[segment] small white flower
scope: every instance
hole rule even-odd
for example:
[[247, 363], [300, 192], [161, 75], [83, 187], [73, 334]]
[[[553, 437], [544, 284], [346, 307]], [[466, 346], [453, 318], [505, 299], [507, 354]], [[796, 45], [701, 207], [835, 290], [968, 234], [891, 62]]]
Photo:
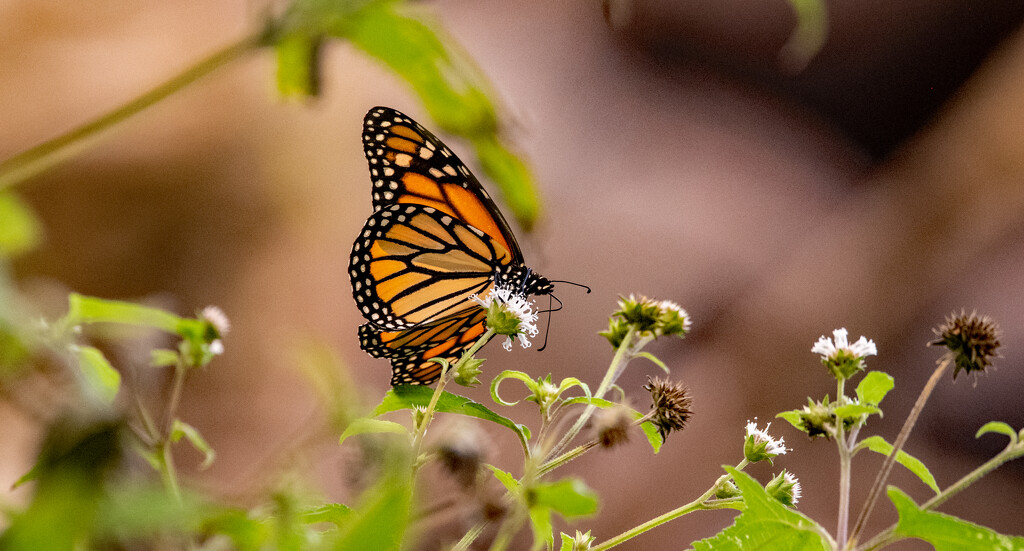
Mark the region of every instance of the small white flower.
[[820, 354], [825, 359], [835, 359], [840, 352], [845, 352], [849, 355], [857, 359], [862, 359], [867, 356], [872, 355], [877, 355], [877, 349], [875, 343], [862, 336], [851, 345], [848, 341], [848, 332], [844, 327], [833, 331], [834, 341], [824, 336], [820, 337], [816, 344], [811, 348], [812, 353]]
[[224, 353], [224, 345], [220, 339], [216, 339], [211, 342], [209, 346], [210, 353], [214, 355], [220, 355]]
[[746, 430], [746, 437], [748, 441], [752, 441], [752, 444], [760, 449], [764, 453], [772, 456], [786, 454], [788, 451], [784, 444], [784, 438], [781, 437], [777, 440], [770, 436], [767, 431], [770, 427], [771, 423], [767, 423], [764, 430], [758, 429], [756, 422], [747, 421]]
[[792, 504], [796, 504], [802, 496], [802, 489], [800, 483], [795, 475], [787, 471], [784, 475], [784, 481], [791, 486]]
[[[476, 295], [471, 295], [470, 299], [489, 310], [488, 319], [488, 326], [497, 332], [508, 336], [502, 346], [505, 350], [510, 351], [512, 346], [512, 336], [518, 338], [522, 347], [527, 348], [531, 346], [529, 339], [536, 336], [539, 332], [536, 323], [538, 316], [534, 311], [534, 303], [521, 293], [511, 287], [495, 285], [483, 299]], [[503, 320], [496, 320], [491, 314], [495, 308], [503, 312], [507, 318], [514, 318], [517, 322], [514, 326], [510, 323], [502, 323]]]
[[211, 324], [217, 331], [220, 336], [225, 336], [230, 330], [230, 322], [226, 315], [218, 306], [206, 306], [201, 312], [199, 317]]

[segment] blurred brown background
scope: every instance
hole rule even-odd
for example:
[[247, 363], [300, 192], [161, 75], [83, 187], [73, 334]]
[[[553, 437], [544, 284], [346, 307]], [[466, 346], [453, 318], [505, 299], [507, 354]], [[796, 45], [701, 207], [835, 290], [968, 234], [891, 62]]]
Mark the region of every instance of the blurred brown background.
[[[923, 346], [945, 314], [963, 307], [992, 315], [1004, 327], [1002, 358], [994, 374], [941, 382], [906, 449], [929, 465], [943, 487], [1004, 447], [1001, 437], [972, 438], [977, 428], [993, 418], [1024, 427], [1022, 355], [1024, 267], [1024, 3], [947, 0], [831, 2], [829, 42], [802, 74], [780, 72], [776, 57], [795, 20], [786, 2], [640, 0], [614, 3], [614, 26], [597, 0], [560, 2], [443, 0], [423, 4], [493, 80], [516, 142], [534, 167], [544, 201], [538, 232], [519, 236], [529, 264], [545, 276], [589, 283], [591, 296], [568, 287], [558, 293], [567, 308], [553, 317], [547, 351], [486, 349], [488, 374], [511, 368], [598, 381], [613, 352], [599, 336], [618, 294], [636, 292], [677, 301], [692, 313], [695, 331], [684, 341], [657, 343], [653, 348], [694, 391], [696, 415], [687, 431], [673, 436], [657, 457], [639, 438], [619, 450], [590, 454], [564, 470], [582, 476], [603, 496], [600, 516], [574, 524], [604, 539], [697, 496], [740, 454], [743, 424], [836, 392], [810, 346], [837, 326], [876, 340], [880, 354], [868, 364], [895, 375], [897, 386], [869, 430], [892, 440], [939, 354]], [[234, 323], [224, 356], [189, 382], [181, 417], [200, 429], [220, 455], [211, 470], [197, 473], [198, 455], [183, 449], [179, 455], [190, 482], [241, 499], [282, 467], [279, 452], [322, 418], [307, 380], [296, 366], [302, 343], [317, 339], [337, 349], [372, 402], [387, 389], [388, 366], [361, 353], [354, 334], [359, 318], [345, 273], [349, 247], [370, 210], [368, 180], [359, 137], [362, 116], [374, 104], [393, 106], [431, 125], [403, 82], [349, 46], [334, 44], [327, 51], [323, 99], [305, 106], [280, 102], [273, 92], [273, 57], [264, 53], [224, 69], [127, 123], [84, 155], [20, 186], [46, 224], [46, 243], [15, 266], [21, 283], [54, 316], [61, 314], [67, 290], [114, 298], [147, 299], [188, 314], [209, 303], [221, 306]], [[258, 5], [240, 0], [65, 2], [54, 0], [9, 0], [0, 6], [0, 159], [11, 155], [118, 105], [236, 37], [258, 21]], [[834, 529], [837, 466], [832, 443], [813, 442], [779, 420], [771, 430], [796, 449], [775, 463], [799, 475], [805, 489], [799, 509]], [[941, 508], [1004, 532], [1024, 535], [1024, 462], [1006, 465]], [[28, 466], [36, 433], [16, 412], [0, 405], [0, 487], [14, 481]], [[732, 512], [694, 514], [639, 538], [621, 549], [678, 549], [731, 523]], [[282, 465], [307, 472], [310, 486], [345, 500], [346, 455], [326, 433], [308, 463]], [[641, 385], [658, 368], [637, 361], [619, 381], [638, 407], [648, 406]], [[855, 463], [854, 512], [858, 509], [881, 458], [863, 455]], [[493, 462], [513, 470], [517, 445], [505, 433], [494, 438]], [[921, 502], [928, 488], [896, 469], [893, 480]], [[875, 511], [869, 534], [895, 519], [885, 502]], [[149, 374], [143, 384], [157, 394], [165, 381]], [[766, 481], [771, 471], [759, 465], [751, 471]], [[535, 422], [527, 407], [519, 420]]]

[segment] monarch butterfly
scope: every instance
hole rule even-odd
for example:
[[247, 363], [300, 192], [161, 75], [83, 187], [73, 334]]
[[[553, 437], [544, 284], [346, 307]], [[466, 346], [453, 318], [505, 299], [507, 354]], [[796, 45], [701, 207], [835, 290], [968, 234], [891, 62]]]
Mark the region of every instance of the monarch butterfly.
[[482, 186], [456, 155], [429, 131], [402, 113], [388, 107], [374, 107], [364, 118], [362, 140], [371, 175], [373, 212], [354, 243], [348, 267], [355, 300], [367, 322], [358, 329], [361, 348], [372, 356], [390, 359], [392, 367], [391, 385], [432, 383], [440, 377], [441, 367], [432, 357], [453, 362], [485, 332], [486, 309], [469, 298], [474, 294], [483, 296], [497, 284], [513, 286], [524, 294], [551, 294], [553, 283], [526, 267], [520, 249], [508, 225]]

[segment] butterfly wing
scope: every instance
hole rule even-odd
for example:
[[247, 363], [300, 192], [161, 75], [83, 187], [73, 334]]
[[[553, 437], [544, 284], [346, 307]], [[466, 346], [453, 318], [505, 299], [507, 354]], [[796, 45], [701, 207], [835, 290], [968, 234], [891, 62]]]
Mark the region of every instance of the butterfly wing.
[[360, 347], [374, 357], [388, 358], [391, 362], [393, 374], [390, 384], [430, 384], [440, 376], [441, 366], [432, 358], [442, 358], [453, 364], [485, 331], [484, 320], [487, 312], [482, 308], [464, 311], [429, 325], [402, 331], [383, 331], [369, 323], [359, 326]]
[[434, 208], [472, 227], [479, 229], [509, 252], [513, 261], [522, 264], [522, 253], [506, 221], [477, 179], [453, 152], [428, 130], [397, 110], [385, 107], [375, 107], [369, 111], [364, 119], [362, 139], [373, 185], [372, 195], [374, 211], [395, 204], [417, 204]]
[[369, 218], [354, 245], [349, 266], [355, 300], [365, 318], [376, 327], [388, 331], [398, 331], [427, 325], [468, 310], [480, 309], [479, 305], [469, 299], [473, 294], [484, 295], [493, 285], [496, 267], [511, 263], [511, 255], [502, 245], [477, 228], [469, 226], [434, 208], [415, 204], [394, 204], [383, 207]]

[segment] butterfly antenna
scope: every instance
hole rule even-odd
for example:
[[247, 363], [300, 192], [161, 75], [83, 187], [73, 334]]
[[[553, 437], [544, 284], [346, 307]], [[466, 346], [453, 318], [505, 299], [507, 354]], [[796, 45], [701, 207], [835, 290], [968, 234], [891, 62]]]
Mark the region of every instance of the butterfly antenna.
[[[546, 325], [543, 345], [536, 351], [542, 351], [546, 348], [551, 322], [551, 313], [561, 310], [563, 306], [562, 302], [553, 295], [549, 293], [549, 308], [538, 313], [548, 313], [548, 322]], [[553, 308], [551, 305], [552, 300], [558, 302], [558, 308]]]
[[564, 280], [548, 280], [552, 283], [563, 283], [572, 285], [586, 289], [586, 291], [589, 295], [592, 291], [592, 290], [589, 286], [582, 284], [570, 281]]

